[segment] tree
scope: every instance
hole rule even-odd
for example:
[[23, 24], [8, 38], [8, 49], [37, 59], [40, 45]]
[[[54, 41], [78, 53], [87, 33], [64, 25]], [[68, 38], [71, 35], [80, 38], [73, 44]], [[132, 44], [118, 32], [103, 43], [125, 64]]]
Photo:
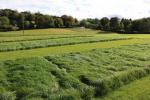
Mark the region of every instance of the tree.
[[[79, 22], [76, 18], [74, 18], [71, 16], [69, 16], [65, 15], [61, 17], [55, 16], [45, 15], [38, 12], [39, 13], [32, 13], [27, 11], [23, 12], [19, 12], [14, 10], [8, 9], [0, 9], [0, 17], [7, 17], [7, 18], [9, 21], [9, 23], [13, 29], [20, 29], [20, 30], [25, 28], [25, 29], [42, 28], [50, 28], [59, 27], [57, 28], [62, 27], [73, 27], [78, 26]], [[3, 23], [2, 21], [1, 23]]]
[[24, 14], [25, 20], [32, 21], [36, 20], [35, 19], [35, 15], [30, 12], [29, 12], [26, 11], [21, 13]]
[[58, 28], [63, 27], [63, 20], [60, 18], [56, 18], [55, 21], [55, 26]]
[[93, 18], [95, 19], [90, 18], [84, 19], [80, 21], [73, 17], [72, 16], [64, 15], [60, 17], [57, 16], [45, 15], [38, 12], [39, 13], [32, 13], [27, 11], [23, 12], [19, 12], [15, 10], [7, 9], [0, 9], [0, 31], [16, 30], [20, 29], [20, 30], [25, 28], [25, 29], [44, 28], [52, 28], [56, 27], [57, 28], [64, 27], [69, 28], [74, 27], [83, 26], [87, 28], [98, 29], [106, 31], [120, 32], [124, 32], [135, 33], [135, 32], [142, 33], [150, 33], [150, 18], [144, 18], [136, 20], [126, 19], [124, 19], [124, 18], [120, 20], [118, 17], [114, 17], [110, 19], [106, 17], [104, 17], [101, 19]]
[[99, 27], [100, 23], [99, 19], [95, 18], [97, 19], [93, 19], [89, 18], [88, 19], [84, 19], [80, 21], [80, 26], [83, 26], [87, 28], [98, 29], [100, 26]]
[[55, 27], [55, 19], [54, 18], [49, 16], [48, 21], [49, 24], [48, 27], [53, 28]]
[[10, 25], [10, 21], [9, 21], [8, 17], [0, 17], [0, 27], [2, 27]]
[[125, 32], [129, 32], [131, 28], [131, 21], [132, 23], [131, 19], [122, 19], [121, 22], [123, 24], [124, 28], [123, 28]]
[[74, 21], [75, 21], [74, 26], [79, 26], [79, 22], [77, 18], [75, 18]]
[[107, 17], [103, 17], [100, 21], [102, 30], [109, 30], [109, 24], [110, 22], [108, 18]]
[[81, 27], [85, 27], [87, 25], [87, 21], [84, 19], [80, 21], [80, 25]]
[[61, 17], [63, 21], [65, 27], [68, 28], [73, 26], [75, 22], [75, 19], [71, 16], [64, 15]]
[[3, 9], [1, 10], [0, 11], [0, 16], [3, 17], [8, 17], [9, 21], [10, 19], [10, 24], [15, 25], [16, 25], [16, 24], [18, 17], [18, 12], [14, 10], [8, 9]]
[[10, 24], [10, 19], [9, 21], [8, 17], [0, 17], [0, 31], [11, 31], [18, 30], [18, 28], [11, 25]]
[[24, 27], [25, 29], [29, 29], [30, 27], [30, 21], [24, 21]]
[[142, 24], [140, 25], [141, 29], [141, 32], [150, 32], [150, 18], [146, 18], [148, 19], [145, 18], [143, 19], [142, 20]]
[[55, 27], [54, 20], [52, 16], [47, 15], [43, 15], [39, 13], [36, 13], [35, 16], [35, 22], [37, 26], [37, 28], [50, 28]]
[[17, 26], [21, 29], [25, 28], [24, 27], [24, 24], [25, 20], [23, 12], [22, 14], [21, 12], [18, 16]]
[[35, 23], [35, 21], [30, 21], [30, 28], [32, 29], [37, 27]]
[[135, 20], [132, 22], [131, 31], [136, 32], [142, 32], [140, 33], [145, 32], [150, 32], [150, 18], [142, 18], [144, 19]]
[[118, 31], [120, 29], [120, 25], [119, 18], [118, 17], [114, 17], [110, 19], [110, 29], [113, 31]]

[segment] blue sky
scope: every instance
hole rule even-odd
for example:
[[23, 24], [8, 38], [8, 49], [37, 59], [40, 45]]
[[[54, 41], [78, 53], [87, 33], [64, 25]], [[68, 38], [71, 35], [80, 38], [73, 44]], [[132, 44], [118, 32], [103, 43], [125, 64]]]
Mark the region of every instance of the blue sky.
[[150, 17], [150, 0], [0, 0], [0, 9], [7, 8], [15, 9], [16, 10], [21, 11], [25, 11], [38, 12], [38, 11], [45, 14], [56, 15], [60, 16], [64, 14], [71, 15], [80, 19], [87, 18], [100, 18], [105, 16], [108, 17], [116, 16], [128, 18], [136, 19], [144, 17]]

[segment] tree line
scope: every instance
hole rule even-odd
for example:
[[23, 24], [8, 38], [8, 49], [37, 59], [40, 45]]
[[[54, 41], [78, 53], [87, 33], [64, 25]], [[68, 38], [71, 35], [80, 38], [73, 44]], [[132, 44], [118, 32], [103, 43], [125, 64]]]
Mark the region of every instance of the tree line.
[[72, 27], [76, 27], [74, 26], [78, 25], [78, 21], [77, 19], [72, 17], [73, 16], [64, 15], [60, 17], [56, 16], [45, 15], [40, 13], [41, 12], [33, 13], [27, 11], [23, 12], [19, 12], [15, 10], [7, 9], [0, 9], [0, 31], [10, 31], [26, 29], [32, 29], [49, 28], [58, 28], [65, 27], [67, 28]]
[[115, 32], [124, 33], [150, 33], [150, 18], [144, 18], [135, 20], [122, 18], [122, 19], [117, 18], [119, 17], [113, 17], [109, 19], [110, 18], [104, 17], [101, 19], [92, 19], [90, 18], [86, 19], [82, 19], [84, 20], [80, 21], [80, 25], [88, 28], [99, 29], [105, 31]]
[[65, 15], [64, 15], [60, 17], [58, 16], [53, 16], [41, 14], [40, 12], [34, 13], [29, 12], [27, 11], [23, 12], [19, 12], [15, 10], [7, 9], [0, 9], [0, 31], [10, 31], [26, 29], [32, 29], [51, 28], [63, 28], [80, 27], [84, 27], [88, 28], [97, 29], [105, 31], [115, 32], [124, 33], [142, 33], [142, 32], [146, 33], [150, 33], [150, 18], [144, 18], [135, 20], [122, 18], [122, 19], [115, 17], [110, 18], [104, 17], [100, 19], [94, 18], [96, 19], [87, 18], [89, 19], [84, 19], [80, 21], [76, 20], [78, 19], [71, 16]]

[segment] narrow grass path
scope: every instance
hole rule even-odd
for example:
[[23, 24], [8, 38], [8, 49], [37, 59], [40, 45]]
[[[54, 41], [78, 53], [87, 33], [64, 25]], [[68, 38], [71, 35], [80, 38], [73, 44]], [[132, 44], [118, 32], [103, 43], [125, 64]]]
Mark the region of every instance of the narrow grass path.
[[126, 45], [141, 44], [150, 44], [150, 39], [133, 39], [129, 40], [121, 40], [115, 41], [103, 42], [91, 43], [79, 44], [73, 45], [59, 46], [53, 47], [41, 48], [37, 49], [25, 50], [16, 51], [4, 52], [0, 52], [0, 60], [13, 60], [19, 58], [33, 57], [38, 56], [46, 56], [52, 54], [60, 54], [65, 53], [78, 52], [87, 51], [92, 49], [105, 48], [117, 47], [122, 45]]
[[[116, 91], [113, 92], [109, 94], [101, 100], [150, 100], [150, 83], [149, 85], [150, 81], [150, 76], [149, 76], [147, 77], [146, 77], [142, 79], [135, 81], [129, 84], [122, 87]], [[98, 100], [100, 99], [95, 99]]]

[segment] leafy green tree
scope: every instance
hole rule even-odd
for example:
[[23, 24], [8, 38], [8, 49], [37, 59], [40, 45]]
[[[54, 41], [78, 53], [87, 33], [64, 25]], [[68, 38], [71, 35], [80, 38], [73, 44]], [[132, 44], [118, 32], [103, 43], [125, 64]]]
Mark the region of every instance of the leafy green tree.
[[137, 32], [140, 33], [144, 32], [145, 33], [150, 33], [150, 18], [144, 18], [136, 20], [126, 19], [123, 18], [120, 22], [120, 19], [116, 17], [114, 17], [109, 20], [109, 18], [105, 17], [101, 18], [103, 19], [99, 19], [95, 18], [95, 19], [90, 18], [79, 21], [75, 18], [71, 17], [73, 16], [64, 15], [60, 17], [56, 16], [45, 15], [38, 12], [39, 13], [32, 13], [27, 11], [23, 12], [19, 12], [15, 10], [7, 9], [0, 9], [0, 29], [1, 31], [16, 30], [26, 28], [26, 29], [43, 28], [52, 28], [57, 27], [55, 28], [65, 27], [67, 28], [72, 27], [83, 26], [87, 28], [100, 29], [105, 31], [109, 31], [122, 32], [120, 31], [133, 33]]
[[131, 31], [132, 30], [134, 32], [142, 32], [140, 33], [145, 32], [150, 32], [150, 18], [142, 18], [144, 19], [134, 20], [132, 23]]
[[145, 17], [142, 21], [141, 28], [142, 32], [150, 32], [150, 18], [145, 19]]
[[25, 21], [24, 24], [25, 29], [29, 29], [30, 27], [30, 21]]
[[3, 17], [8, 17], [9, 21], [10, 19], [10, 24], [14, 24], [13, 25], [17, 23], [13, 23], [17, 21], [18, 17], [18, 12], [14, 10], [8, 9], [1, 9], [0, 12], [0, 16]]
[[30, 21], [30, 28], [32, 29], [37, 27], [37, 24], [36, 26], [35, 21]]
[[20, 29], [23, 29], [25, 20], [24, 14], [22, 13], [21, 12], [18, 16], [17, 25]]
[[80, 25], [81, 27], [85, 27], [86, 26], [88, 22], [84, 19], [80, 21]]
[[10, 25], [10, 21], [9, 21], [8, 17], [0, 17], [0, 27], [2, 27]]
[[25, 20], [32, 21], [36, 20], [35, 19], [35, 15], [30, 12], [29, 12], [26, 11], [21, 13], [24, 14]]
[[80, 26], [83, 26], [87, 28], [97, 29], [100, 28], [99, 24], [100, 26], [100, 22], [99, 19], [95, 18], [97, 19], [93, 19], [89, 18], [88, 19], [84, 19], [80, 21]]
[[124, 28], [123, 28], [125, 32], [129, 32], [131, 28], [131, 23], [132, 23], [131, 19], [122, 19], [121, 22], [123, 24]]
[[0, 9], [0, 17], [7, 17], [9, 20], [9, 24], [14, 27], [21, 29], [26, 28], [26, 29], [41, 28], [48, 28], [59, 27], [57, 28], [62, 27], [76, 27], [79, 23], [79, 21], [71, 16], [69, 16], [65, 15], [61, 17], [55, 16], [45, 15], [38, 12], [39, 13], [32, 13], [27, 11], [23, 12], [20, 12], [20, 13], [17, 11], [9, 9]]
[[43, 15], [39, 13], [36, 13], [36, 20], [35, 21], [38, 28], [46, 28], [55, 27], [54, 21], [53, 17], [52, 17], [48, 15]]
[[18, 30], [18, 28], [14, 26], [10, 25], [10, 19], [9, 21], [8, 17], [0, 17], [0, 31], [11, 31]]
[[77, 18], [75, 18], [74, 21], [75, 23], [74, 24], [75, 28], [77, 26], [78, 27], [79, 26], [79, 22]]
[[63, 20], [60, 18], [56, 18], [55, 21], [55, 26], [58, 28], [63, 27]]
[[66, 28], [73, 27], [73, 26], [75, 23], [75, 19], [71, 16], [64, 15], [60, 18], [62, 18], [64, 25]]
[[102, 30], [109, 30], [109, 24], [110, 22], [108, 18], [107, 17], [103, 17], [100, 21]]
[[119, 18], [115, 17], [114, 17], [110, 19], [110, 29], [113, 31], [118, 31], [120, 29], [120, 25]]

